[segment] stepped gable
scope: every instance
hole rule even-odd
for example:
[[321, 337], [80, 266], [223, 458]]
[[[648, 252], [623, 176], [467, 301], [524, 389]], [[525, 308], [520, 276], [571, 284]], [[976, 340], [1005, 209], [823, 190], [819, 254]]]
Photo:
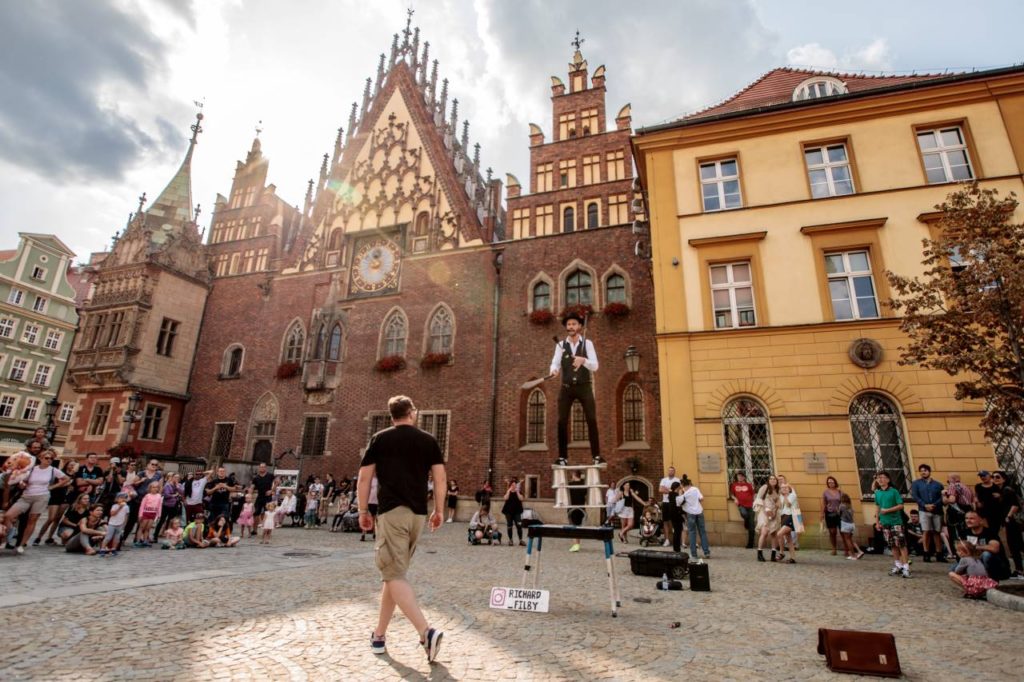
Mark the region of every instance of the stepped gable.
[[336, 264], [336, 255], [347, 236], [381, 229], [426, 237], [426, 252], [490, 242], [502, 231], [499, 183], [481, 175], [478, 145], [469, 144], [469, 121], [459, 121], [457, 98], [449, 101], [447, 78], [438, 84], [438, 61], [429, 62], [429, 42], [420, 47], [418, 28], [412, 30], [407, 23], [402, 43], [395, 33], [390, 58], [381, 53], [375, 80], [367, 77], [361, 106], [353, 102], [346, 135], [344, 128], [339, 128], [333, 155], [325, 154], [318, 183], [311, 182], [304, 213], [309, 216], [293, 251], [296, 255], [292, 268], [306, 270]]
[[914, 82], [934, 80], [947, 77], [951, 74], [880, 75], [876, 76], [860, 74], [822, 71], [784, 67], [780, 67], [770, 71], [722, 102], [697, 112], [681, 117], [683, 121], [693, 121], [725, 114], [768, 107], [792, 102], [794, 90], [804, 81], [816, 77], [837, 79], [845, 85], [849, 93], [854, 93], [900, 85]]

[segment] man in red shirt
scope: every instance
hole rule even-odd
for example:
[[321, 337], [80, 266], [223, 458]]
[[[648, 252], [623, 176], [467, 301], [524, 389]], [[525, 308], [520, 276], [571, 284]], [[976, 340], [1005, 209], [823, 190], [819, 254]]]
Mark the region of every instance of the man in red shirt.
[[737, 472], [734, 476], [734, 481], [730, 487], [730, 494], [736, 503], [744, 522], [744, 526], [747, 530], [747, 541], [746, 548], [751, 549], [754, 545], [755, 518], [753, 512], [753, 505], [755, 492], [752, 484], [748, 482], [745, 473]]

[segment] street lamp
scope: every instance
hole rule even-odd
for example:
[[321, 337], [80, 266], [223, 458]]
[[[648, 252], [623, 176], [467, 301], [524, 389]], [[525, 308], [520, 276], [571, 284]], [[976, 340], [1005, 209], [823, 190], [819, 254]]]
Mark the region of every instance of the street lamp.
[[633, 345], [630, 345], [625, 352], [624, 357], [626, 363], [627, 371], [632, 374], [636, 374], [639, 370], [641, 355]]
[[142, 400], [142, 394], [137, 390], [135, 390], [128, 399], [128, 408], [123, 418], [123, 421], [132, 423], [140, 420], [139, 410], [139, 406]]
[[61, 404], [55, 395], [50, 400], [45, 403], [45, 410], [46, 424], [45, 428], [47, 441], [52, 445], [56, 435], [57, 428], [54, 419], [55, 415]]

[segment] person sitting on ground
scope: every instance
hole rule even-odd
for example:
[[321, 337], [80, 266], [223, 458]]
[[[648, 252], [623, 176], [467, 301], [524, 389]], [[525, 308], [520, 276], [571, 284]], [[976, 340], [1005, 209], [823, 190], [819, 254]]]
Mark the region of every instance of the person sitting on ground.
[[210, 544], [205, 537], [205, 512], [196, 512], [194, 519], [186, 527], [184, 532], [185, 538], [184, 542], [187, 547], [194, 548], [208, 548]]
[[233, 536], [231, 523], [227, 517], [223, 515], [218, 515], [207, 529], [206, 538], [213, 547], [234, 547], [241, 539], [237, 536]]
[[345, 516], [351, 509], [351, 498], [347, 490], [343, 490], [338, 496], [337, 510], [332, 521], [330, 532], [340, 532], [343, 520]]
[[283, 490], [281, 501], [275, 512], [276, 518], [275, 523], [278, 527], [282, 526], [285, 518], [289, 519], [289, 525], [294, 525], [294, 515], [296, 510], [297, 498], [292, 489], [288, 488]]
[[494, 544], [495, 540], [500, 546], [502, 536], [495, 518], [490, 512], [490, 504], [481, 504], [478, 510], [473, 516], [469, 525], [469, 542], [474, 545], [478, 545], [486, 539], [488, 544]]
[[171, 518], [160, 537], [161, 549], [184, 549], [185, 546], [183, 538], [184, 534], [181, 524], [180, 517], [176, 516]]
[[985, 566], [981, 559], [981, 550], [966, 540], [959, 540], [956, 545], [957, 553], [960, 558], [959, 562], [948, 575], [952, 582], [962, 589], [964, 598], [984, 599], [987, 591], [997, 586], [998, 582], [988, 576]]
[[909, 555], [923, 556], [922, 541], [924, 534], [921, 523], [919, 511], [915, 509], [909, 511], [909, 520], [906, 526], [907, 546]]
[[988, 528], [984, 519], [977, 511], [968, 511], [965, 518], [966, 530], [965, 539], [976, 547], [980, 552], [980, 558], [986, 569], [987, 575], [991, 578], [998, 581], [1008, 579], [1010, 575], [1009, 564], [1005, 551], [997, 533]]
[[651, 508], [647, 508], [644, 512], [642, 519], [640, 530], [640, 541], [641, 545], [647, 546], [656, 540], [657, 530], [657, 523], [655, 520], [653, 512]]
[[78, 531], [78, 527], [79, 521], [87, 516], [89, 512], [89, 493], [81, 493], [74, 501], [72, 505], [66, 510], [59, 523], [58, 530], [58, 537], [62, 545], [65, 545], [70, 538]]
[[79, 521], [77, 532], [65, 543], [65, 551], [69, 553], [83, 553], [87, 555], [95, 555], [98, 551], [92, 545], [100, 543], [105, 534], [103, 527], [103, 507], [99, 504], [94, 504], [89, 507], [89, 513]]

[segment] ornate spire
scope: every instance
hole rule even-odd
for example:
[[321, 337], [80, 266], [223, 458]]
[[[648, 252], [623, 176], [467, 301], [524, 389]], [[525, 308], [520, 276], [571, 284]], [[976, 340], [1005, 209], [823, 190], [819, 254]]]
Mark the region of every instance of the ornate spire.
[[357, 103], [353, 101], [351, 108], [348, 125], [348, 140], [350, 140], [355, 133], [356, 127]]
[[[198, 142], [198, 136], [202, 131], [201, 123], [204, 117], [201, 111], [196, 114], [195, 123], [190, 126], [192, 133], [187, 151], [178, 171], [161, 193], [150, 205], [146, 213], [148, 224], [155, 228], [152, 237], [154, 242], [163, 242], [170, 233], [179, 232], [192, 224], [193, 203], [191, 196], [191, 161], [195, 147]], [[142, 213], [141, 209], [137, 216]]]
[[418, 59], [420, 30], [417, 26], [413, 33], [413, 38], [410, 50], [411, 60], [411, 65], [415, 71], [418, 64]]
[[448, 80], [446, 77], [442, 82], [441, 92], [438, 109], [440, 112], [442, 121], [447, 108], [448, 88]]
[[579, 69], [586, 63], [581, 52], [581, 46], [585, 41], [585, 39], [581, 38], [578, 28], [575, 33], [575, 39], [569, 44], [574, 47], [573, 61], [570, 66], [574, 71]]
[[418, 64], [419, 68], [418, 75], [418, 82], [423, 83], [427, 83], [427, 67], [429, 63], [429, 49], [430, 45], [429, 41], [424, 41], [422, 56], [419, 60]]
[[432, 105], [436, 104], [436, 91], [438, 68], [438, 59], [433, 60], [429, 83], [430, 97], [430, 104]]
[[468, 139], [469, 123], [468, 119], [463, 122], [463, 127], [461, 140], [461, 144], [463, 153], [468, 157]]
[[[410, 30], [411, 25], [412, 17], [415, 12], [411, 7], [407, 11], [407, 23], [405, 28], [402, 32], [404, 36], [403, 43], [403, 48], [407, 48], [409, 45], [411, 31]], [[396, 41], [397, 39], [397, 33], [396, 35]]]
[[370, 94], [372, 79], [367, 76], [365, 84], [362, 102], [360, 118], [364, 119], [368, 110], [370, 99]]
[[480, 143], [476, 143], [474, 146], [473, 167], [475, 172], [478, 172], [479, 167], [480, 163], [480, 151], [481, 147]]
[[384, 77], [385, 54], [381, 52], [379, 59], [376, 78], [376, 82], [374, 88], [374, 96], [376, 96], [380, 91]]
[[390, 60], [389, 65], [392, 66], [396, 63], [397, 59], [398, 49], [398, 35], [396, 32], [393, 36], [393, 40], [391, 48], [391, 56]]
[[343, 148], [343, 138], [344, 128], [339, 126], [337, 132], [332, 161], [332, 166], [340, 162], [340, 159]]
[[146, 192], [143, 192], [138, 199], [139, 203], [136, 213], [142, 213], [145, 202], [147, 197]]
[[325, 153], [323, 156], [322, 163], [320, 171], [320, 176], [319, 183], [322, 187], [327, 178], [329, 154]]
[[458, 115], [458, 99], [454, 98], [452, 101], [452, 105], [450, 119], [450, 129], [453, 136], [455, 135], [457, 129]]
[[307, 192], [305, 198], [305, 204], [303, 212], [303, 215], [308, 215], [313, 201], [313, 193], [314, 181], [311, 177], [308, 182]]
[[201, 213], [201, 204], [196, 204], [193, 211], [193, 222], [198, 224], [198, 218]]

